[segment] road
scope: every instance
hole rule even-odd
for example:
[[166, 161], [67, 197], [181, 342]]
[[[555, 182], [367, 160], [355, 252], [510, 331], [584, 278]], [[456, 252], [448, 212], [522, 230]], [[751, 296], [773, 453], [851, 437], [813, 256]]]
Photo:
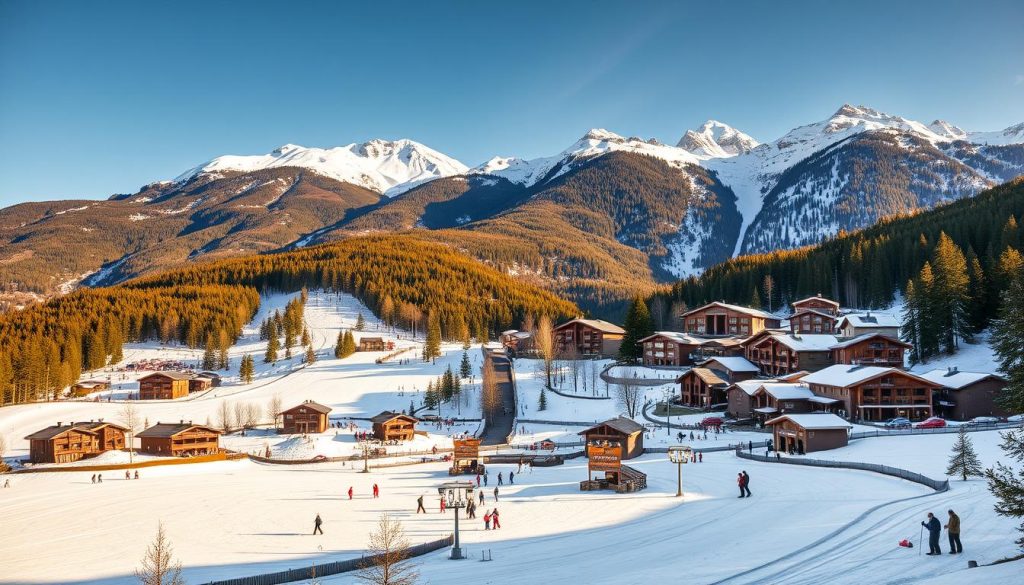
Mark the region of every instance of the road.
[[514, 392], [511, 374], [511, 365], [509, 359], [505, 356], [486, 351], [485, 358], [492, 361], [496, 375], [496, 384], [501, 396], [500, 406], [496, 406], [489, 412], [485, 412], [485, 417], [490, 421], [487, 425], [482, 436], [482, 445], [498, 445], [505, 444], [508, 436], [512, 432], [516, 409]]

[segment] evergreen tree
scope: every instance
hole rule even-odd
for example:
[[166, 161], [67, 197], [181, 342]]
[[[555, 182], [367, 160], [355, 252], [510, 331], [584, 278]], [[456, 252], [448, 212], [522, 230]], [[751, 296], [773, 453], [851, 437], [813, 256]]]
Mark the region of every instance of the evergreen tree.
[[218, 337], [217, 348], [218, 352], [217, 363], [218, 368], [226, 370], [229, 369], [229, 351], [231, 343], [226, 332], [222, 329], [218, 331]]
[[311, 337], [309, 332], [307, 328], [303, 328], [302, 332], [301, 341], [302, 346], [311, 346], [312, 344]]
[[538, 411], [543, 411], [547, 409], [547, 405], [546, 388], [542, 386], [539, 398], [538, 407]]
[[969, 318], [970, 297], [968, 268], [964, 254], [948, 235], [942, 231], [932, 256], [932, 266], [934, 274], [934, 282], [931, 297], [933, 303], [929, 316], [934, 318], [942, 352], [951, 353], [956, 351], [959, 340], [972, 340], [972, 329]]
[[628, 310], [623, 327], [625, 331], [619, 352], [619, 357], [624, 361], [634, 362], [643, 352], [637, 342], [653, 333], [653, 327], [648, 309], [642, 297], [635, 297]]
[[312, 346], [307, 346], [304, 357], [304, 361], [307, 365], [312, 364], [316, 361], [316, 354]]
[[1024, 271], [1020, 271], [1011, 281], [1009, 287], [1003, 294], [999, 317], [993, 324], [993, 348], [999, 360], [1000, 370], [1007, 378], [1007, 383], [996, 399], [1000, 405], [1011, 412], [1024, 412]]
[[[984, 473], [988, 483], [989, 491], [998, 499], [994, 509], [1000, 515], [1015, 518], [1024, 518], [1024, 468], [1015, 470], [1001, 462], [997, 462], [995, 467], [987, 469]], [[1024, 429], [1017, 429], [1002, 434], [1003, 441], [1000, 446], [1010, 459], [1014, 460], [1019, 464], [1024, 464]], [[1024, 535], [1015, 541], [1018, 546], [1024, 549]], [[1024, 533], [1024, 521], [1018, 528], [1019, 532]]]
[[920, 298], [913, 280], [909, 280], [906, 289], [904, 297], [904, 305], [900, 330], [902, 340], [911, 345], [909, 359], [912, 364], [918, 363], [921, 359], [921, 351], [919, 327], [919, 308]]
[[983, 476], [983, 470], [979, 459], [968, 436], [966, 426], [961, 425], [959, 429], [958, 439], [954, 445], [946, 473], [949, 476], [961, 476], [965, 482], [969, 476]]
[[429, 361], [433, 360], [441, 355], [440, 347], [441, 343], [441, 333], [440, 324], [436, 312], [432, 311], [429, 315], [427, 328], [426, 339], [423, 349], [423, 361]]
[[279, 341], [277, 335], [273, 334], [268, 339], [264, 359], [264, 363], [272, 363], [277, 361], [278, 357]]
[[472, 368], [470, 360], [468, 354], [468, 352], [464, 350], [462, 358], [460, 365], [460, 374], [461, 378], [466, 379], [470, 377], [472, 373]]
[[120, 326], [116, 324], [112, 324], [108, 329], [107, 342], [106, 348], [107, 352], [110, 356], [110, 364], [121, 362], [123, 358], [123, 346], [124, 340]]
[[212, 335], [208, 335], [206, 339], [205, 348], [202, 361], [202, 369], [207, 370], [214, 370], [217, 366], [217, 355], [215, 351], [214, 343]]
[[239, 369], [240, 380], [245, 384], [251, 384], [254, 378], [255, 368], [254, 361], [251, 355], [247, 354], [242, 357]]
[[355, 340], [354, 335], [350, 330], [347, 330], [344, 335], [343, 344], [343, 357], [347, 357], [353, 355], [357, 348]]
[[345, 357], [344, 352], [344, 347], [345, 331], [339, 331], [336, 342], [334, 353], [335, 358], [339, 359]]
[[918, 316], [917, 324], [919, 343], [919, 358], [924, 361], [940, 352], [940, 328], [941, 319], [934, 306], [935, 280], [930, 263], [925, 261], [916, 284], [916, 291], [915, 310]]
[[441, 377], [441, 395], [444, 402], [450, 402], [454, 395], [455, 377], [450, 366], [449, 366]]
[[428, 386], [425, 393], [424, 401], [424, 405], [427, 410], [433, 410], [437, 408], [439, 403], [438, 395], [435, 389], [433, 380], [428, 382]]
[[365, 327], [365, 320], [362, 312], [359, 312], [357, 318], [355, 326], [355, 331], [363, 331]]

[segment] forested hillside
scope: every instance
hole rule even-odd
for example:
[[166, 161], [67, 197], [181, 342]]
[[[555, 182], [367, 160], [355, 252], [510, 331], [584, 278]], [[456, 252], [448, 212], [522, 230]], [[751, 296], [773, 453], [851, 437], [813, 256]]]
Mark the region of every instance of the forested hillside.
[[0, 335], [6, 341], [0, 348], [0, 404], [51, 398], [86, 371], [120, 360], [121, 344], [127, 341], [158, 340], [183, 343], [191, 347], [208, 346], [226, 347], [233, 343], [259, 306], [259, 292], [321, 288], [352, 293], [387, 322], [417, 327], [434, 324], [447, 338], [491, 338], [499, 330], [520, 325], [526, 315], [546, 314], [557, 319], [576, 315], [577, 307], [549, 292], [520, 281], [444, 245], [423, 241], [411, 236], [380, 236], [357, 237], [341, 242], [286, 253], [244, 257], [199, 264], [130, 281], [115, 287], [80, 290], [25, 309], [0, 314]]
[[[1022, 236], [1019, 224], [1024, 215], [1024, 179], [1020, 178], [975, 196], [912, 215], [887, 219], [868, 229], [840, 235], [817, 245], [799, 249], [739, 257], [714, 266], [698, 278], [691, 278], [675, 283], [669, 292], [655, 296], [659, 305], [674, 301], [677, 310], [683, 306], [695, 306], [711, 300], [723, 300], [778, 309], [794, 299], [819, 293], [831, 296], [847, 307], [876, 308], [889, 306], [906, 289], [909, 279], [919, 279], [927, 261], [930, 268], [938, 261], [952, 266], [959, 265], [959, 260], [950, 264], [943, 256], [945, 251], [962, 254], [971, 297], [968, 309], [972, 329], [984, 326], [995, 313], [999, 292], [1006, 287], [1008, 273], [1020, 269]], [[953, 248], [936, 250], [944, 232]]]

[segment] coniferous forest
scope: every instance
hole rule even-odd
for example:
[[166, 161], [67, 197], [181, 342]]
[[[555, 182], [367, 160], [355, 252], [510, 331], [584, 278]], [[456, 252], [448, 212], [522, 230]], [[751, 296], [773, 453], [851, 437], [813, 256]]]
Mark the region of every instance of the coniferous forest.
[[202, 263], [134, 280], [115, 287], [80, 290], [25, 309], [0, 314], [0, 335], [6, 341], [0, 349], [0, 404], [53, 399], [84, 372], [121, 360], [121, 347], [124, 342], [157, 340], [220, 351], [233, 344], [259, 307], [259, 293], [317, 288], [351, 293], [387, 322], [423, 332], [425, 324], [436, 324], [445, 339], [491, 338], [496, 331], [519, 325], [526, 314], [546, 314], [556, 319], [576, 315], [577, 307], [551, 293], [516, 280], [449, 247], [405, 236], [379, 236], [362, 237], [292, 252]]

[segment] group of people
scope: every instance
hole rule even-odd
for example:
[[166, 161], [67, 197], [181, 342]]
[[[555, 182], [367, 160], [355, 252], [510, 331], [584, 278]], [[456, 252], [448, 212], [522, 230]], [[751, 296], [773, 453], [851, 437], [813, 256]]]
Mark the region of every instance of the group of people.
[[929, 546], [930, 552], [925, 554], [930, 556], [942, 554], [939, 544], [939, 540], [942, 528], [946, 528], [950, 549], [949, 554], [958, 554], [962, 553], [962, 545], [960, 539], [960, 534], [961, 526], [959, 517], [952, 509], [948, 509], [948, 522], [944, 525], [929, 511], [926, 522], [921, 522], [922, 527], [928, 530], [929, 534]]
[[740, 493], [739, 498], [751, 497], [752, 495], [749, 489], [749, 476], [745, 470], [738, 474], [737, 478], [737, 482], [739, 489]]

